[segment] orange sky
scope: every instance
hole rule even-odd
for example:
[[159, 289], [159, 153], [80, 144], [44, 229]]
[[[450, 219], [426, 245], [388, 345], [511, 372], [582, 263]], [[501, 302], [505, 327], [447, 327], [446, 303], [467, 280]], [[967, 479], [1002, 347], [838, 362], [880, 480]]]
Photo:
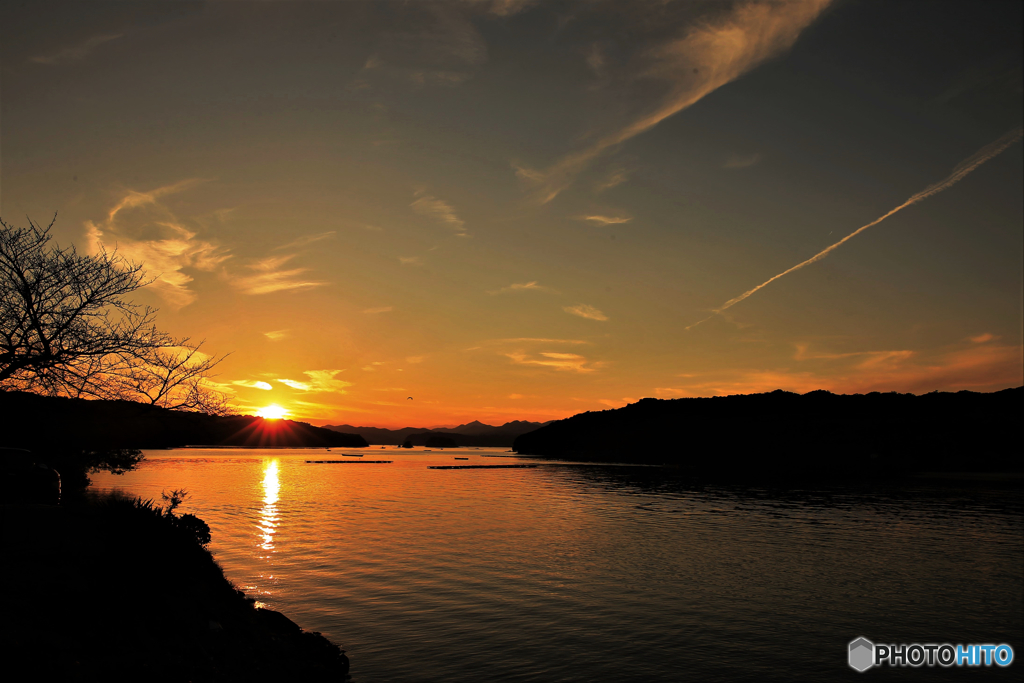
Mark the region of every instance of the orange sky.
[[92, 3], [51, 13], [24, 6], [1, 15], [0, 216], [45, 222], [58, 210], [55, 238], [85, 250], [109, 248], [144, 264], [153, 281], [138, 299], [160, 307], [160, 327], [229, 354], [215, 379], [243, 413], [274, 403], [313, 423], [396, 427], [554, 419], [654, 396], [665, 398], [783, 390], [877, 391], [994, 390], [1022, 384], [1022, 151], [1018, 141], [817, 260], [724, 309], [722, 305], [808, 259], [954, 173], [956, 166], [1022, 124], [1020, 3], [835, 3], [813, 0], [802, 3], [397, 3]]

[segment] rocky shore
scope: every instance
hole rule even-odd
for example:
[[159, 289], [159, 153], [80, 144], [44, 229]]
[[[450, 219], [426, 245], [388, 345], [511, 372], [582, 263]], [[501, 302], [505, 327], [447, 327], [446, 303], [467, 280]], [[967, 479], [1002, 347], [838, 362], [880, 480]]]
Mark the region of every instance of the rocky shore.
[[90, 497], [56, 506], [6, 504], [0, 506], [3, 552], [4, 617], [0, 639], [6, 669], [20, 672], [21, 680], [217, 682], [222, 681], [344, 681], [349, 663], [342, 650], [318, 633], [306, 632], [280, 612], [262, 609], [231, 584], [192, 530], [156, 508], [125, 497]]

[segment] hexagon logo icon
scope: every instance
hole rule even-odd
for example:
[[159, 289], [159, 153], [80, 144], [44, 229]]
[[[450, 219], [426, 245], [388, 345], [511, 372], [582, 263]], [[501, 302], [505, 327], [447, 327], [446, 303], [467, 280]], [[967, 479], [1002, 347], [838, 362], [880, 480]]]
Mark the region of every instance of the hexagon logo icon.
[[874, 647], [873, 643], [862, 637], [860, 637], [849, 643], [848, 662], [851, 667], [859, 672], [865, 671], [873, 666], [874, 652]]

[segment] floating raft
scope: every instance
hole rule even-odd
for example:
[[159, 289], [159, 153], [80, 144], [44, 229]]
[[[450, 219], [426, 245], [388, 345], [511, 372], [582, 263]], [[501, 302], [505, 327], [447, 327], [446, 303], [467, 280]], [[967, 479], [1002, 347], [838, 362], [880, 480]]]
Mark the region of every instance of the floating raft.
[[524, 468], [536, 468], [537, 464], [518, 464], [514, 465], [458, 465], [436, 466], [428, 466], [428, 469], [439, 469], [450, 470], [454, 469], [458, 470], [467, 469], [501, 469]]
[[306, 460], [306, 464], [386, 464], [391, 463], [394, 461], [386, 460], [355, 461], [341, 460]]
[[470, 458], [466, 457], [456, 457], [453, 459], [460, 460], [467, 460]]
[[348, 457], [364, 457], [364, 455], [362, 454], [342, 454], [343, 456]]

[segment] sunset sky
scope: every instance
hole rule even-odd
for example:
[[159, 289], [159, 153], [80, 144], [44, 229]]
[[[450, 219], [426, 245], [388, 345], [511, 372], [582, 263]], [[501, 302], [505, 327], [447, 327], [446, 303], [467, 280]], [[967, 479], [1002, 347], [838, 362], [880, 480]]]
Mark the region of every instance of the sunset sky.
[[[159, 327], [229, 355], [215, 377], [243, 413], [276, 403], [307, 422], [395, 427], [554, 419], [638, 400], [784, 390], [877, 391], [996, 390], [1024, 383], [1022, 356], [1022, 80], [1022, 4], [1018, 1], [657, 2], [537, 1], [367, 2], [4, 2], [0, 14], [0, 214], [13, 225], [56, 220], [55, 240], [90, 252], [105, 246], [145, 265], [153, 281], [136, 300], [159, 307]], [[725, 309], [723, 305], [816, 254], [946, 178], [980, 150], [969, 171], [826, 254]]]

